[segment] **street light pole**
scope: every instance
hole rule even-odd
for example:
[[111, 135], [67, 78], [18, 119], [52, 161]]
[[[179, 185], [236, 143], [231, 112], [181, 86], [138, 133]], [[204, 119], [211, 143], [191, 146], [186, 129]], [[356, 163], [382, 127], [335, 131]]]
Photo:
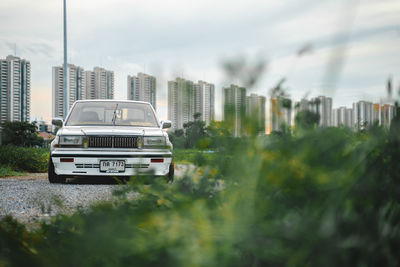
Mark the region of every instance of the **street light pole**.
[[63, 117], [65, 120], [67, 113], [68, 109], [67, 104], [68, 103], [67, 98], [67, 34], [66, 15], [66, 0], [63, 0], [63, 4], [64, 24], [64, 52], [63, 81]]

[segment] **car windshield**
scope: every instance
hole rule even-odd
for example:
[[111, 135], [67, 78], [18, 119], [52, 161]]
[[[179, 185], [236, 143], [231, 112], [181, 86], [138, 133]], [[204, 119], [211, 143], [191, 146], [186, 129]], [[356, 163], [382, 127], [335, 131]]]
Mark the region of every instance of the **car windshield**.
[[86, 125], [101, 126], [129, 126], [152, 127], [159, 127], [153, 110], [149, 104], [142, 103], [114, 102], [98, 101], [100, 102], [80, 102], [76, 103], [66, 123], [67, 126], [82, 126]]

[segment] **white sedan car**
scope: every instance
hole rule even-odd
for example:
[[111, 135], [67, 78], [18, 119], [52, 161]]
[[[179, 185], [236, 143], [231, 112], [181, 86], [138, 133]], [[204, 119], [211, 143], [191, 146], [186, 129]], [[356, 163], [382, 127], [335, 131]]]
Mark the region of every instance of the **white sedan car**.
[[82, 100], [75, 102], [64, 122], [58, 118], [53, 119], [52, 123], [60, 128], [50, 147], [50, 154], [48, 172], [49, 183], [64, 183], [67, 177], [86, 176], [110, 176], [127, 177], [143, 174], [151, 174], [157, 176], [165, 176], [168, 181], [173, 181], [174, 167], [172, 155], [172, 145], [169, 140], [167, 132], [163, 129], [171, 127], [171, 121], [159, 121], [152, 106], [148, 102], [103, 100]]

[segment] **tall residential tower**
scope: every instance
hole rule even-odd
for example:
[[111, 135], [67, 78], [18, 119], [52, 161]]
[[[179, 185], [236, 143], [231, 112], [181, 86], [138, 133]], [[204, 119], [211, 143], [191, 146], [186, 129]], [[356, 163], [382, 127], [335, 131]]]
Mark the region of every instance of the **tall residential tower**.
[[194, 83], [191, 81], [180, 78], [176, 78], [176, 81], [168, 81], [168, 119], [172, 121], [172, 129], [182, 129], [184, 124], [194, 120], [194, 114], [199, 112], [200, 116], [199, 119], [205, 122], [208, 126], [213, 119], [214, 121], [214, 85], [203, 81], [198, 81], [198, 83]]
[[214, 105], [215, 101], [214, 94], [215, 88], [214, 84], [208, 83], [204, 81], [198, 81], [198, 83], [194, 84], [195, 98], [195, 112], [201, 114], [200, 119], [205, 122], [205, 123], [207, 127], [210, 123], [210, 122], [214, 120], [215, 112], [214, 108], [215, 109]]
[[176, 81], [168, 81], [168, 119], [172, 121], [172, 129], [183, 129], [183, 125], [188, 122], [193, 120], [194, 115], [195, 111], [195, 102], [194, 85], [192, 81], [186, 80], [182, 78], [176, 78]]
[[320, 118], [319, 125], [321, 127], [328, 127], [332, 126], [332, 98], [330, 97], [320, 96], [315, 98], [311, 99], [311, 111], [315, 112], [315, 113], [319, 114]]
[[156, 77], [143, 73], [139, 73], [135, 76], [128, 76], [127, 81], [127, 99], [132, 100], [143, 101], [151, 103], [154, 109], [156, 109]]
[[246, 88], [237, 86], [232, 84], [231, 87], [223, 88], [224, 96], [224, 120], [230, 125], [233, 136], [237, 137], [241, 136], [244, 132], [244, 127], [243, 127], [246, 110]]
[[332, 114], [332, 122], [331, 126], [335, 127], [339, 127], [344, 126], [349, 128], [353, 127], [353, 110], [352, 108], [340, 107], [341, 108], [333, 109]]
[[114, 72], [103, 68], [97, 67], [95, 67], [93, 71], [94, 72], [95, 82], [95, 91], [96, 99], [114, 99]]
[[271, 126], [270, 128], [271, 132], [274, 132], [281, 131], [283, 127], [289, 127], [289, 129], [292, 125], [292, 119], [291, 121], [292, 113], [292, 102], [289, 98], [283, 97], [277, 97], [275, 98], [271, 98], [270, 101], [270, 122]]
[[359, 129], [364, 129], [368, 127], [373, 124], [373, 104], [372, 102], [364, 101], [360, 101], [356, 103], [353, 103], [353, 118], [354, 124], [356, 129], [361, 130]]
[[92, 71], [84, 71], [84, 81], [83, 85], [84, 99], [114, 99], [114, 72], [99, 67], [95, 67]]
[[[83, 69], [80, 67], [72, 64], [68, 64], [66, 82], [67, 80], [67, 113], [73, 104], [77, 100], [86, 99], [85, 95], [84, 86]], [[58, 117], [65, 118], [67, 114], [64, 114], [64, 96], [63, 92], [64, 84], [64, 71], [63, 66], [57, 66], [52, 68], [52, 91], [53, 95], [52, 112], [53, 117]]]
[[10, 55], [4, 59], [0, 59], [0, 122], [8, 121], [30, 121], [30, 78], [31, 66], [29, 61]]
[[255, 94], [249, 94], [251, 95], [246, 97], [246, 113], [250, 118], [251, 119], [255, 121], [257, 125], [257, 129], [261, 135], [265, 135], [265, 111], [266, 97]]

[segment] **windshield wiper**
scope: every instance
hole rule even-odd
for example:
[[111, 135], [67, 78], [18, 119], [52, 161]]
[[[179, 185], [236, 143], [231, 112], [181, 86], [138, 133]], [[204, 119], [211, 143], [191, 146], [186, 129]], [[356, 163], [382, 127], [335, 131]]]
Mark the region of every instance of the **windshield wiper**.
[[115, 126], [116, 117], [116, 113], [118, 106], [118, 104], [116, 104], [116, 108], [115, 106], [112, 122], [113, 122], [113, 126]]

